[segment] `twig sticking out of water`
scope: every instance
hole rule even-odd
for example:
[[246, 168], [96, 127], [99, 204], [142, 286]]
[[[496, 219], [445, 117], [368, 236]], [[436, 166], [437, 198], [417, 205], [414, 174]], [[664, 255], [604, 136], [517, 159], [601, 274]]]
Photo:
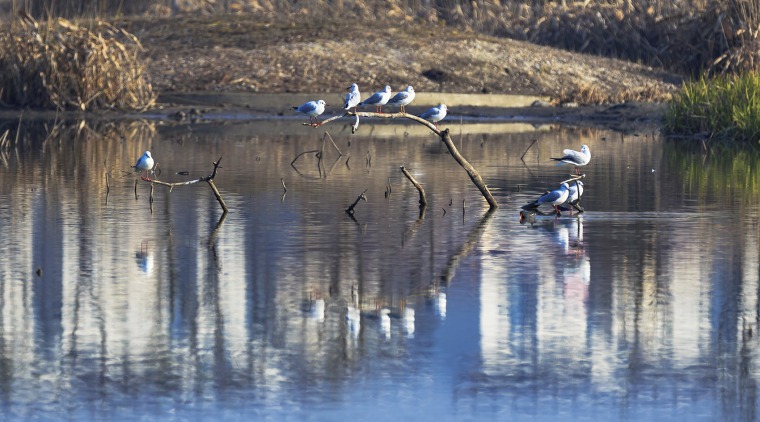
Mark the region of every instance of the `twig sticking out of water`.
[[356, 199], [345, 211], [351, 216], [353, 216], [355, 212], [354, 209], [361, 200], [367, 201], [365, 194], [368, 189], [365, 189]]

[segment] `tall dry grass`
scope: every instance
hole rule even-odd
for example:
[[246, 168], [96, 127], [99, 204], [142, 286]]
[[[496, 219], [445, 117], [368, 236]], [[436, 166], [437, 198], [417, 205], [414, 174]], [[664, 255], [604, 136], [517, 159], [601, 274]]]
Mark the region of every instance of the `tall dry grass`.
[[464, 2], [451, 0], [139, 0], [0, 0], [0, 10], [5, 9], [12, 15], [24, 10], [36, 17], [109, 17], [126, 14], [225, 13], [247, 13], [272, 19], [294, 20], [300, 18], [356, 18], [382, 22], [383, 20], [436, 22], [475, 32], [518, 39], [575, 51], [620, 58], [691, 74], [736, 72], [758, 67], [758, 39], [760, 31], [760, 0], [604, 0], [600, 1], [542, 0], [476, 0]]
[[142, 48], [138, 38], [103, 21], [94, 21], [89, 28], [79, 26], [70, 21], [60, 18], [41, 24], [26, 16], [0, 32], [0, 44], [4, 46], [0, 51], [0, 102], [16, 107], [21, 107], [87, 110], [142, 110], [154, 105], [155, 96], [138, 56]]

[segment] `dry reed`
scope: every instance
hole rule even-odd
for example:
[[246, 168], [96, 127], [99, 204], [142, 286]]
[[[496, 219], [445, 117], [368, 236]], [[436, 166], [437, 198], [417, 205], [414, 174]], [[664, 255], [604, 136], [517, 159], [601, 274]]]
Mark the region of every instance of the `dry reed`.
[[56, 19], [41, 25], [25, 14], [16, 24], [8, 26], [0, 35], [0, 43], [6, 48], [0, 49], [0, 101], [10, 106], [21, 107], [87, 110], [144, 110], [155, 104], [155, 95], [146, 77], [143, 66], [138, 58], [138, 54], [142, 49], [140, 42], [134, 35], [101, 21], [94, 22], [91, 28], [85, 28], [62, 18]]

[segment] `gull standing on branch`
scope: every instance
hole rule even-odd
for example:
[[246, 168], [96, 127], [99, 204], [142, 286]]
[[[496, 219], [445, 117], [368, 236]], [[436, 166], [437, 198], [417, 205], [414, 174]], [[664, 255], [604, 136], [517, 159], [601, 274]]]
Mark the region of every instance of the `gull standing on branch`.
[[590, 148], [586, 145], [582, 145], [580, 152], [570, 149], [566, 149], [563, 151], [564, 155], [563, 157], [555, 158], [550, 159], [568, 164], [574, 165], [576, 170], [576, 174], [580, 174], [579, 167], [587, 165], [591, 158]]
[[143, 155], [139, 158], [134, 166], [136, 172], [142, 173], [142, 171], [146, 171], [146, 177], [148, 176], [148, 172], [153, 169], [155, 163], [150, 152], [146, 150]]
[[438, 129], [437, 123], [445, 118], [447, 114], [447, 107], [445, 104], [441, 104], [438, 106], [430, 109], [423, 113], [420, 117], [431, 122], [435, 125], [436, 129]]
[[409, 104], [414, 100], [415, 96], [415, 92], [412, 86], [408, 86], [404, 91], [400, 91], [387, 102], [388, 105], [396, 105], [400, 107], [400, 112], [405, 114], [405, 106]]
[[571, 206], [569, 210], [572, 216], [572, 209], [574, 208], [580, 212], [583, 212], [583, 208], [581, 208], [578, 204], [583, 194], [583, 184], [580, 180], [576, 180], [574, 184], [569, 187], [569, 191], [568, 196], [565, 203]]
[[297, 107], [291, 107], [296, 111], [308, 115], [310, 118], [310, 125], [317, 127], [321, 124], [316, 117], [324, 113], [326, 104], [324, 100], [318, 100], [316, 101], [309, 101]]
[[346, 96], [344, 104], [344, 110], [348, 110], [353, 107], [356, 113], [356, 107], [360, 104], [361, 100], [361, 96], [359, 90], [358, 85], [354, 83], [348, 88], [349, 92]]
[[569, 194], [569, 185], [565, 182], [560, 185], [560, 188], [554, 190], [546, 193], [541, 196], [536, 200], [522, 207], [524, 209], [528, 210], [537, 208], [543, 204], [548, 204], [553, 206], [557, 215], [561, 214], [557, 206], [564, 203], [567, 201]]
[[359, 103], [360, 106], [371, 105], [375, 105], [376, 111], [378, 113], [382, 113], [382, 106], [389, 102], [391, 91], [391, 87], [386, 85], [383, 91], [376, 92], [371, 96], [362, 102]]

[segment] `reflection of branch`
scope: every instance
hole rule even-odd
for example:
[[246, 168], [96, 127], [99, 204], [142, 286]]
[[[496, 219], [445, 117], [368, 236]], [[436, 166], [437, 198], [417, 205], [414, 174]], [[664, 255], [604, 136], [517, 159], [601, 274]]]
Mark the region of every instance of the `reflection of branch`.
[[219, 220], [218, 221], [211, 233], [208, 240], [208, 246], [211, 248], [215, 247], [215, 244], [216, 238], [227, 216], [227, 213], [222, 213]]
[[222, 156], [216, 162], [212, 162], [214, 166], [212, 174], [207, 176], [192, 180], [183, 182], [176, 182], [170, 183], [148, 178], [150, 177], [141, 176], [142, 180], [149, 182], [152, 184], [157, 184], [169, 187], [170, 191], [177, 186], [183, 186], [206, 181], [211, 188], [224, 213], [228, 213], [228, 209], [220, 193], [216, 187], [213, 181], [216, 175]]
[[536, 139], [534, 139], [527, 149], [524, 152], [521, 156], [520, 158], [523, 163], [525, 163], [524, 158], [524, 157], [531, 148], [538, 140]]
[[301, 156], [310, 153], [318, 153], [321, 151], [317, 150], [308, 150], [310, 151], [306, 151], [302, 152], [295, 157], [293, 161], [292, 159], [291, 166], [295, 167], [294, 164]]
[[[428, 121], [417, 116], [405, 113], [386, 113], [364, 112], [354, 112], [348, 111], [343, 114], [333, 116], [323, 121], [321, 126], [345, 116], [356, 116], [356, 126], [358, 126], [358, 117], [368, 117], [388, 119], [401, 118], [405, 118], [426, 126], [441, 139], [447, 147], [453, 158], [464, 168], [471, 180], [476, 186], [487, 201], [491, 209], [496, 209], [498, 205], [489, 190], [476, 170], [458, 151], [451, 138], [449, 129], [439, 130], [436, 125]], [[310, 125], [305, 122], [304, 125]]]
[[481, 219], [479, 223], [472, 228], [465, 241], [456, 254], [452, 255], [448, 261], [442, 278], [447, 286], [453, 278], [461, 260], [468, 255], [478, 244], [483, 233], [495, 214], [494, 209], [490, 209]]

